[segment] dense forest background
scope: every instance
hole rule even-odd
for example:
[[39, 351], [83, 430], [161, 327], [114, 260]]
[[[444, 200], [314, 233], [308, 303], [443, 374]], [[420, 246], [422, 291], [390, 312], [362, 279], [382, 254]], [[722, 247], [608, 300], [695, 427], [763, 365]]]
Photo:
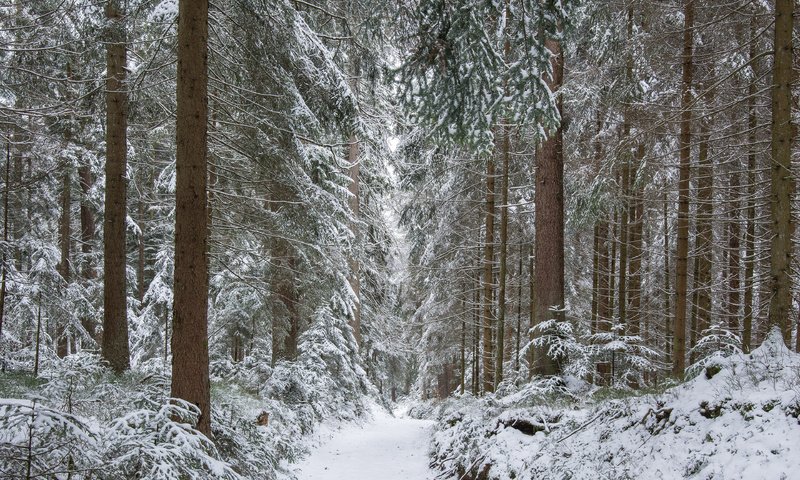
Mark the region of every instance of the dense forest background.
[[[800, 352], [800, 294], [796, 195], [798, 101], [796, 0], [643, 1], [435, 0], [222, 0], [211, 5], [185, 0], [14, 0], [0, 6], [0, 209], [3, 213], [0, 276], [0, 397], [27, 399], [0, 402], [0, 473], [21, 476], [72, 474], [172, 478], [176, 475], [275, 476], [304, 451], [298, 439], [324, 419], [350, 420], [363, 416], [367, 397], [380, 400], [553, 395], [575, 396], [576, 381], [599, 391], [635, 392], [674, 384], [736, 353], [751, 353], [778, 327], [786, 347]], [[260, 411], [268, 414], [272, 432], [253, 423]], [[125, 454], [133, 445], [148, 454], [133, 459]], [[158, 449], [165, 442], [175, 447], [168, 456]]]

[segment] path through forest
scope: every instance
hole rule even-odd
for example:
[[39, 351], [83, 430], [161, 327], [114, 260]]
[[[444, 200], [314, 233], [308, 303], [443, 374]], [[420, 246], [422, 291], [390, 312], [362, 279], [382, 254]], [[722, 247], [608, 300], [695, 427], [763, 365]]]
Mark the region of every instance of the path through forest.
[[298, 465], [297, 476], [299, 480], [431, 480], [436, 476], [428, 467], [427, 451], [434, 422], [407, 418], [402, 415], [394, 417], [376, 407], [373, 414], [374, 420], [363, 426], [349, 426], [333, 434], [330, 440], [313, 450], [311, 454]]

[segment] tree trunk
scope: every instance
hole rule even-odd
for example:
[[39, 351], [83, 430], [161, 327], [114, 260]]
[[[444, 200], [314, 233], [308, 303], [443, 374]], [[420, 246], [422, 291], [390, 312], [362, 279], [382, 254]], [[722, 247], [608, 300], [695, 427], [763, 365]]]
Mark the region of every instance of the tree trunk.
[[506, 125], [503, 129], [503, 145], [502, 149], [503, 161], [501, 208], [500, 235], [499, 270], [498, 307], [497, 332], [497, 351], [496, 364], [495, 387], [499, 386], [503, 379], [503, 365], [505, 358], [505, 335], [507, 270], [508, 230], [509, 175], [510, 143], [510, 128]]
[[[696, 229], [697, 235], [695, 240], [696, 262], [696, 275], [694, 281], [694, 289], [697, 300], [695, 306], [696, 318], [693, 322], [696, 329], [693, 333], [692, 349], [696, 346], [696, 341], [702, 338], [703, 332], [709, 328], [711, 317], [711, 298], [710, 294], [713, 235], [712, 224], [714, 218], [713, 209], [713, 169], [709, 155], [709, 132], [708, 119], [702, 122], [700, 133], [697, 176], [697, 196]], [[696, 353], [692, 355], [692, 362], [697, 358]]]
[[464, 306], [462, 315], [461, 330], [460, 360], [460, 392], [463, 396], [465, 392], [466, 366], [466, 320], [463, 316], [467, 315], [466, 302], [464, 300]]
[[618, 316], [619, 322], [622, 327], [621, 333], [626, 332], [627, 314], [628, 261], [629, 233], [630, 188], [630, 168], [629, 159], [626, 157], [622, 170], [621, 178], [622, 200], [622, 205], [620, 209], [620, 227], [619, 250], [618, 283], [617, 293], [618, 297], [617, 302], [619, 315]]
[[617, 227], [619, 224], [618, 211], [614, 210], [610, 224], [609, 223], [608, 241], [610, 245], [608, 280], [609, 287], [608, 292], [608, 319], [609, 327], [607, 331], [611, 330], [611, 325], [613, 324], [615, 307], [615, 294], [617, 286], [616, 282], [617, 276], [617, 257], [618, 241], [619, 237], [617, 233]]
[[768, 323], [772, 327], [777, 326], [781, 329], [785, 343], [789, 346], [791, 341], [791, 309], [792, 279], [791, 274], [794, 225], [792, 217], [792, 201], [794, 190], [794, 179], [791, 163], [791, 157], [794, 133], [791, 121], [791, 94], [793, 51], [792, 38], [794, 0], [776, 0], [772, 97], [771, 148], [771, 194], [770, 199], [771, 213], [770, 284], [771, 296]]
[[173, 331], [171, 346], [173, 354], [171, 396], [185, 400], [201, 409], [196, 428], [207, 436], [211, 435], [209, 368], [207, 324], [208, 294], [207, 239], [207, 74], [208, 0], [179, 0], [176, 135], [177, 151], [174, 300]]
[[592, 269], [592, 294], [590, 320], [590, 334], [593, 335], [597, 333], [598, 329], [598, 311], [600, 295], [599, 289], [600, 277], [600, 221], [596, 220], [594, 224], [593, 231]]
[[94, 184], [94, 179], [89, 165], [87, 163], [82, 165], [78, 168], [79, 182], [81, 190], [80, 214], [81, 232], [81, 249], [83, 256], [83, 262], [82, 275], [84, 279], [89, 280], [96, 278], [97, 273], [91, 257], [95, 233], [95, 221], [94, 214], [89, 203], [89, 192]]
[[472, 392], [474, 396], [480, 395], [480, 339], [481, 333], [480, 329], [481, 323], [481, 299], [480, 276], [479, 270], [474, 280], [473, 307], [473, 346], [473, 365]]
[[518, 277], [517, 300], [517, 320], [515, 332], [515, 348], [514, 367], [515, 371], [519, 372], [521, 334], [522, 318], [522, 285], [523, 275], [522, 271], [523, 267], [523, 245], [520, 241], [519, 249], [519, 253], [517, 273]]
[[[94, 183], [94, 179], [91, 170], [90, 166], [87, 162], [78, 167], [78, 178], [81, 191], [80, 210], [81, 246], [82, 260], [81, 258], [82, 268], [81, 275], [85, 281], [90, 281], [95, 279], [97, 275], [92, 254], [95, 232], [95, 222], [94, 215], [89, 202], [89, 192]], [[82, 315], [81, 321], [84, 329], [99, 345], [101, 340], [98, 334], [96, 322], [90, 315]]]
[[[642, 264], [643, 246], [643, 201], [641, 188], [633, 186], [631, 190], [633, 194], [632, 216], [630, 222], [630, 259], [629, 304], [627, 318], [627, 331], [630, 336], [639, 336], [642, 332], [641, 321]], [[635, 180], [639, 167], [644, 156], [644, 148], [641, 144], [637, 150], [634, 167], [632, 173], [632, 185]]]
[[673, 337], [674, 333], [673, 328], [672, 319], [670, 315], [670, 280], [671, 274], [670, 270], [669, 223], [666, 184], [664, 188], [662, 208], [663, 224], [663, 249], [664, 267], [663, 276], [664, 280], [663, 301], [663, 323], [665, 335], [664, 350], [667, 364], [672, 364], [672, 353]]
[[[534, 258], [535, 252], [535, 246], [531, 247], [532, 254], [529, 257], [528, 267], [529, 275], [529, 310], [528, 339], [530, 343], [534, 340], [533, 328], [535, 325], [536, 303], [535, 262]], [[533, 375], [533, 369], [535, 358], [534, 348], [531, 346], [528, 350], [528, 371], [529, 377]]]
[[41, 319], [42, 302], [41, 298], [42, 294], [41, 290], [39, 290], [37, 298], [37, 319], [35, 337], [34, 371], [33, 372], [34, 377], [38, 377], [39, 368], [40, 362], [40, 354], [41, 334], [42, 324]]
[[145, 242], [146, 220], [146, 204], [141, 198], [138, 203], [138, 217], [139, 235], [137, 241], [137, 299], [142, 303], [147, 289], [147, 284], [145, 276], [146, 272], [146, 253]]
[[[271, 256], [271, 274], [270, 285], [273, 297], [272, 308], [272, 361], [273, 365], [281, 360], [296, 360], [300, 327], [299, 325], [298, 295], [295, 283], [295, 261], [293, 247], [286, 238], [276, 237], [272, 239]], [[278, 216], [284, 207], [295, 200], [293, 194], [288, 187], [277, 182], [273, 182], [272, 197], [269, 203], [271, 211]]]
[[689, 204], [691, 137], [692, 113], [690, 107], [692, 100], [692, 93], [694, 26], [694, 0], [684, 0], [683, 9], [684, 19], [681, 98], [680, 146], [678, 194], [678, 212], [677, 229], [675, 299], [673, 357], [672, 375], [678, 378], [683, 378], [686, 365], [686, 334], [688, 258]]
[[[535, 321], [536, 325], [551, 319], [564, 321], [564, 252], [563, 133], [561, 124], [541, 144], [537, 150], [537, 164], [535, 174], [535, 246], [536, 304]], [[548, 88], [557, 95], [557, 109], [562, 112], [562, 98], [559, 92], [563, 78], [563, 54], [560, 43], [556, 40], [548, 39], [545, 44], [552, 54], [553, 76], [547, 80]], [[539, 375], [553, 375], [559, 372], [559, 359], [550, 357], [547, 353], [548, 347], [544, 345], [535, 349], [535, 357], [534, 372]], [[537, 337], [546, 333], [538, 331]]]
[[5, 371], [5, 357], [3, 329], [5, 315], [5, 306], [7, 275], [7, 262], [8, 260], [6, 250], [9, 239], [9, 200], [11, 183], [10, 182], [11, 153], [10, 143], [6, 143], [6, 158], [3, 203], [3, 241], [2, 264], [0, 264], [0, 268], [2, 272], [0, 280], [0, 365]]
[[740, 241], [742, 234], [740, 219], [740, 172], [734, 170], [730, 173], [729, 186], [729, 208], [728, 229], [728, 273], [727, 320], [728, 329], [735, 334], [740, 334], [739, 322], [740, 296]]
[[612, 314], [610, 301], [613, 294], [611, 281], [613, 274], [613, 268], [611, 265], [611, 257], [609, 253], [609, 242], [614, 240], [609, 235], [610, 227], [609, 222], [601, 220], [597, 228], [598, 234], [598, 286], [597, 327], [597, 332], [610, 332]]
[[[743, 305], [744, 309], [742, 323], [742, 351], [750, 354], [752, 342], [753, 304], [754, 300], [755, 247], [756, 175], [756, 148], [755, 143], [756, 139], [755, 130], [757, 126], [757, 120], [755, 112], [755, 98], [757, 86], [752, 80], [748, 87], [748, 139], [747, 172], [746, 219], [744, 274], [744, 294]], [[750, 56], [751, 62], [756, 53], [754, 38], [756, 34], [755, 19], [751, 24]]]
[[129, 369], [126, 280], [126, 172], [127, 150], [127, 112], [126, 55], [124, 15], [117, 0], [106, 3], [106, 17], [110, 21], [112, 41], [107, 44], [106, 116], [106, 146], [107, 150], [104, 234], [104, 309], [102, 354], [117, 374]]
[[483, 391], [489, 393], [494, 391], [494, 356], [493, 333], [494, 328], [493, 307], [493, 293], [494, 235], [495, 199], [495, 168], [493, 155], [491, 153], [487, 159], [487, 180], [485, 226], [485, 236], [483, 270], [483, 357]]
[[[360, 238], [358, 224], [360, 213], [360, 174], [359, 141], [354, 133], [348, 140], [348, 157], [350, 182], [349, 187], [349, 205], [354, 221], [351, 226], [354, 238], [354, 246], [349, 259], [350, 274], [349, 283], [356, 297], [351, 320], [351, 325], [357, 344], [361, 346], [361, 299], [360, 276], [360, 264], [358, 256]], [[359, 95], [360, 62], [357, 58], [353, 63], [351, 88], [357, 100]]]
[[[71, 231], [71, 177], [68, 165], [63, 174], [63, 182], [61, 196], [61, 215], [59, 227], [59, 243], [61, 254], [60, 262], [58, 265], [58, 272], [64, 281], [65, 289], [69, 285], [71, 278], [70, 243]], [[60, 321], [56, 321], [56, 330], [55, 334], [56, 348], [57, 355], [62, 358], [67, 356], [68, 352], [68, 342], [67, 333], [69, 321], [67, 312]]]

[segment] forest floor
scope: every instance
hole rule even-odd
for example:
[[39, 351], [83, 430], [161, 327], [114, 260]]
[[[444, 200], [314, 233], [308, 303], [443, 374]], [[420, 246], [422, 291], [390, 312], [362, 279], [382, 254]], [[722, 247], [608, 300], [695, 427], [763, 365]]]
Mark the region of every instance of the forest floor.
[[297, 465], [295, 473], [299, 480], [432, 480], [436, 474], [428, 468], [429, 458], [428, 452], [434, 421], [407, 418], [401, 409], [393, 416], [376, 406], [373, 410], [373, 420], [363, 425], [347, 425], [340, 430], [332, 433], [331, 438], [313, 450], [311, 454]]

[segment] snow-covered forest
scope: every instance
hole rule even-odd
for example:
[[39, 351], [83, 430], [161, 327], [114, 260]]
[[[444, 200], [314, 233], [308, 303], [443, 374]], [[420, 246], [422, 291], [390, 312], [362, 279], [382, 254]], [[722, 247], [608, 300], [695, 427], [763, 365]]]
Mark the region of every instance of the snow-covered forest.
[[5, 0], [0, 12], [0, 479], [91, 479], [488, 480], [531, 479], [800, 479], [800, 232], [796, 231], [800, 109], [799, 0]]

